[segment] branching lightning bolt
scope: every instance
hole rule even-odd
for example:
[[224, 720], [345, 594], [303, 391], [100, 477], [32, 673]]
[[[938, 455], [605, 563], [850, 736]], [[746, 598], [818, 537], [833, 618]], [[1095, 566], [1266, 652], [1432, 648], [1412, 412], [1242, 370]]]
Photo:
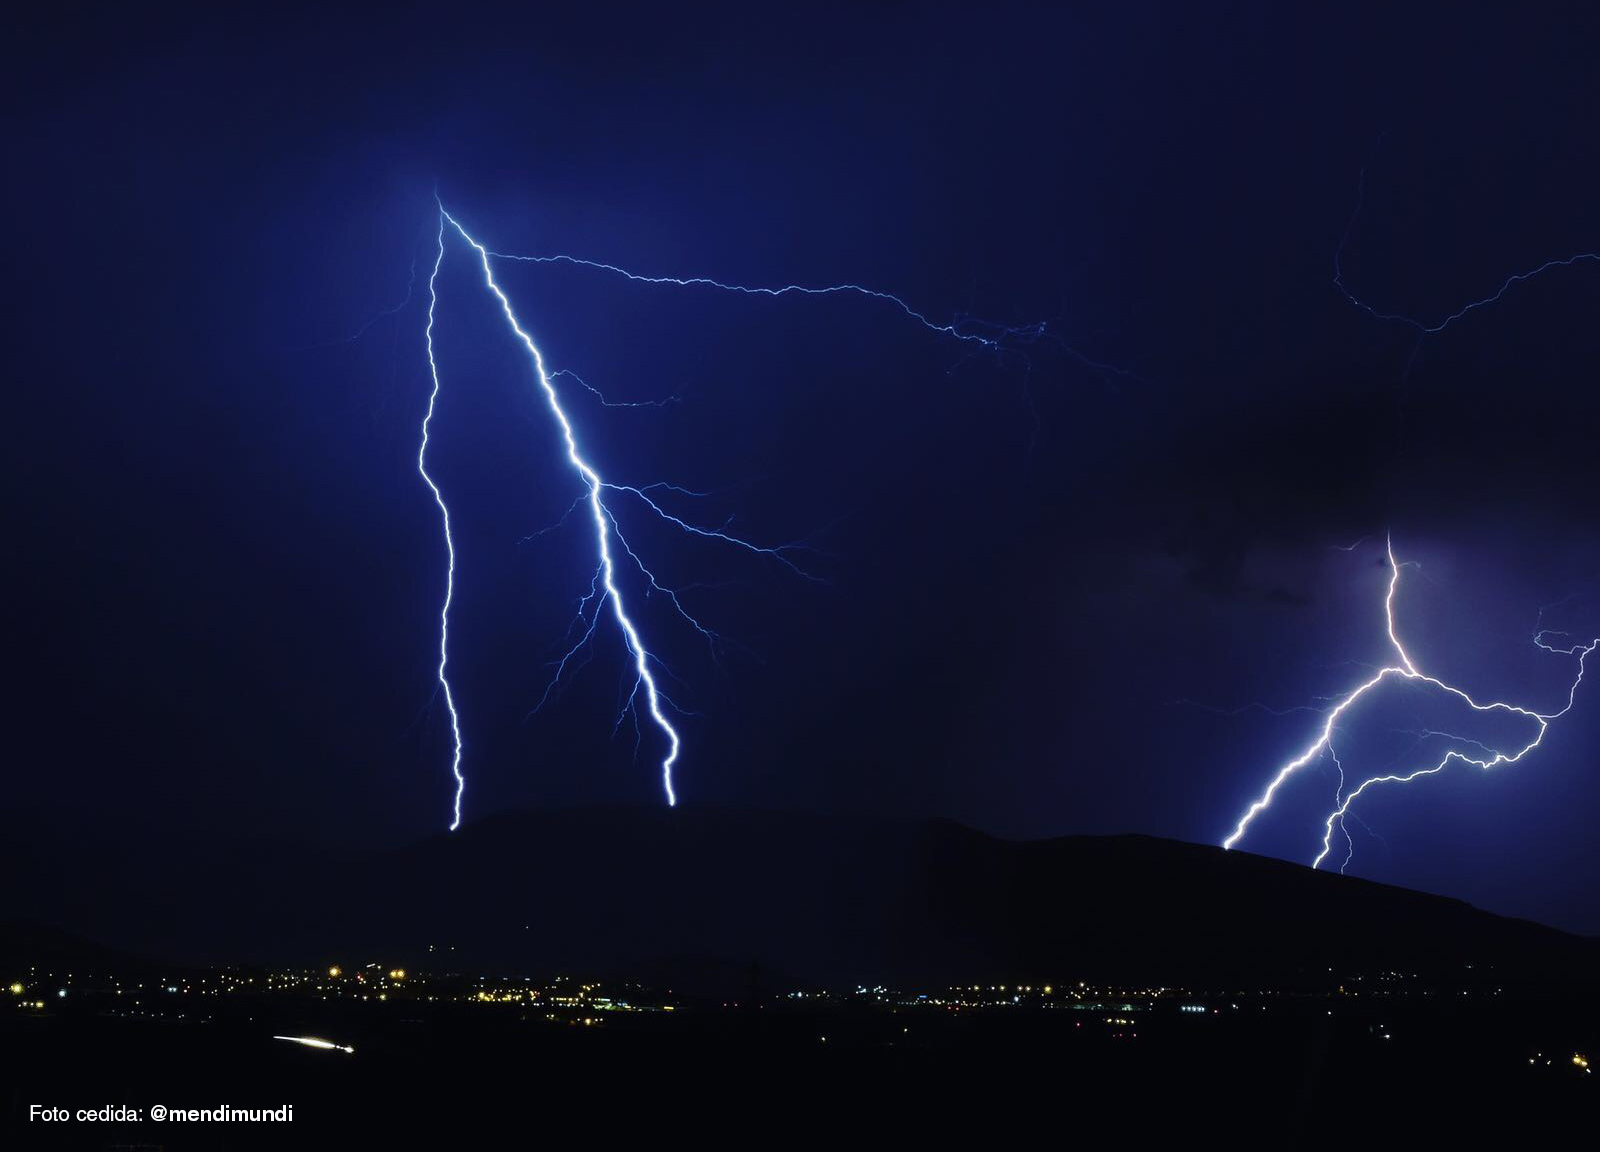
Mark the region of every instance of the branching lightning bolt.
[[1600, 252], [1590, 251], [1581, 252], [1565, 257], [1550, 259], [1528, 270], [1507, 276], [1492, 294], [1466, 303], [1437, 321], [1429, 322], [1404, 314], [1384, 311], [1357, 296], [1344, 282], [1343, 255], [1364, 204], [1366, 172], [1364, 168], [1358, 181], [1357, 202], [1334, 255], [1334, 285], [1349, 303], [1378, 320], [1403, 324], [1415, 330], [1420, 338], [1440, 333], [1469, 314], [1498, 302], [1514, 287], [1556, 269], [1591, 263], [1600, 263]]
[[450, 608], [453, 600], [456, 553], [446, 501], [427, 465], [430, 429], [442, 383], [434, 345], [439, 275], [446, 253], [446, 233], [458, 235], [473, 251], [486, 287], [496, 300], [507, 324], [528, 355], [540, 393], [564, 440], [566, 462], [584, 487], [558, 523], [527, 537], [532, 539], [562, 527], [581, 506], [588, 509], [596, 551], [596, 569], [587, 593], [580, 598], [566, 638], [578, 637], [554, 663], [554, 674], [533, 712], [545, 707], [597, 631], [602, 612], [608, 607], [632, 661], [633, 680], [619, 711], [616, 728], [632, 713], [638, 731], [636, 708], [642, 693], [645, 709], [667, 744], [659, 770], [667, 804], [675, 805], [674, 769], [682, 750], [681, 738], [666, 712], [681, 711], [661, 688], [657, 673], [665, 669], [647, 647], [618, 580], [616, 547], [621, 549], [645, 580], [645, 595], [658, 594], [715, 649], [721, 638], [687, 610], [676, 589], [661, 583], [624, 536], [609, 497], [623, 497], [685, 534], [745, 550], [775, 561], [807, 580], [819, 579], [795, 561], [794, 554], [815, 550], [799, 543], [771, 547], [753, 543], [721, 527], [696, 525], [668, 508], [664, 496], [692, 497], [705, 495], [668, 483], [629, 484], [606, 480], [583, 453], [577, 431], [561, 401], [556, 381], [569, 379], [598, 398], [604, 407], [660, 407], [679, 398], [628, 403], [614, 402], [571, 370], [551, 371], [538, 344], [524, 326], [494, 274], [495, 261], [566, 265], [618, 275], [637, 283], [685, 288], [708, 288], [736, 294], [769, 297], [853, 295], [891, 304], [930, 332], [1001, 354], [1048, 341], [1082, 364], [1099, 372], [1137, 379], [1130, 371], [1087, 357], [1049, 331], [1045, 323], [1011, 326], [966, 317], [940, 324], [898, 296], [859, 285], [753, 287], [698, 277], [643, 276], [612, 264], [565, 255], [523, 256], [495, 252], [475, 238], [439, 203], [435, 258], [428, 282], [429, 300], [426, 341], [432, 385], [418, 455], [418, 468], [440, 511], [447, 554], [446, 587], [440, 614], [439, 661], [436, 674], [450, 718], [452, 738], [451, 771], [455, 781], [451, 829], [460, 827], [465, 781], [460, 717], [447, 673]]
[[[643, 499], [650, 508], [680, 527], [772, 556], [795, 568], [779, 549], [761, 547], [723, 532], [697, 528], [665, 512], [639, 488], [608, 484], [581, 452], [575, 430], [561, 403], [541, 350], [516, 315], [511, 302], [495, 278], [490, 253], [441, 205], [438, 249], [430, 285], [428, 344], [436, 398], [439, 386], [437, 364], [432, 351], [432, 324], [437, 295], [437, 277], [444, 258], [444, 230], [447, 223], [477, 254], [486, 286], [499, 303], [507, 323], [528, 354], [541, 392], [564, 440], [567, 461], [585, 485], [598, 557], [597, 578], [578, 610], [581, 620], [585, 604], [593, 603], [594, 617], [580, 641], [559, 663], [556, 681], [575, 652], [592, 636], [601, 611], [608, 603], [633, 663], [636, 676], [630, 707], [642, 687], [647, 710], [668, 744], [660, 765], [662, 785], [669, 806], [677, 804], [672, 770], [681, 752], [681, 737], [663, 710], [664, 698], [653, 670], [651, 657], [637, 626], [628, 613], [623, 592], [618, 585], [612, 542], [623, 540], [602, 497], [607, 490], [631, 492]], [[460, 769], [459, 724], [445, 673], [451, 581], [447, 583], [441, 640], [440, 675], [456, 736], [453, 769], [457, 783], [452, 830], [459, 826], [461, 794], [465, 784]], [[453, 581], [454, 548], [449, 539], [448, 513], [438, 489], [419, 460], [419, 466], [443, 513]], [[432, 398], [425, 421], [423, 451], [425, 456], [428, 421], [433, 413]], [[658, 586], [654, 576], [639, 563], [653, 586]], [[632, 550], [622, 541], [624, 549], [638, 562]]]
[[[1230, 849], [1237, 845], [1257, 816], [1270, 807], [1278, 790], [1289, 778], [1327, 753], [1339, 769], [1339, 786], [1335, 795], [1335, 807], [1327, 814], [1321, 848], [1310, 864], [1316, 869], [1329, 854], [1336, 826], [1350, 842], [1343, 825], [1353, 803], [1367, 790], [1378, 785], [1408, 783], [1422, 777], [1437, 774], [1457, 760], [1486, 770], [1518, 761], [1541, 744], [1551, 722], [1566, 714], [1573, 706], [1587, 659], [1600, 645], [1600, 638], [1564, 646], [1547, 642], [1546, 637], [1561, 634], [1542, 629], [1533, 636], [1534, 643], [1545, 651], [1576, 657], [1576, 672], [1562, 708], [1546, 713], [1503, 702], [1480, 703], [1463, 690], [1420, 671], [1397, 634], [1395, 603], [1402, 571], [1390, 543], [1386, 545], [1391, 574], [1385, 601], [1386, 632], [1397, 658], [1337, 701], [1328, 711], [1315, 739], [1298, 754], [1280, 766], [1263, 792], [1247, 808], [1221, 846]], [[1344, 766], [1331, 744], [1341, 719], [1367, 694], [1387, 680], [1407, 680], [1427, 684], [1460, 699], [1475, 711], [1515, 714], [1535, 722], [1534, 738], [1514, 749], [1490, 747], [1476, 740], [1450, 737], [1480, 750], [1476, 756], [1454, 747], [1436, 762], [1408, 772], [1388, 772], [1370, 776], [1348, 790]], [[1424, 730], [1419, 738], [1451, 735]]]
[[528, 256], [490, 251], [488, 255], [498, 259], [539, 264], [560, 264], [607, 272], [641, 284], [690, 288], [707, 288], [741, 295], [770, 297], [854, 295], [888, 303], [931, 332], [996, 352], [1014, 352], [1027, 345], [1047, 343], [1060, 349], [1083, 366], [1103, 374], [1137, 380], [1132, 370], [1092, 358], [1050, 331], [1047, 321], [1013, 326], [966, 316], [941, 324], [897, 295], [854, 283], [819, 286], [788, 284], [775, 287], [742, 285], [704, 277], [678, 277], [646, 275], [609, 263], [560, 254]]

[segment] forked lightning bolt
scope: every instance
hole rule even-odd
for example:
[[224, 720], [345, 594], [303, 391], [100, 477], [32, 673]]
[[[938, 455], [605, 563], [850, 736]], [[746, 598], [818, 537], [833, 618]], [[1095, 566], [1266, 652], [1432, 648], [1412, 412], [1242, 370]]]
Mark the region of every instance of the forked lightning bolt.
[[667, 744], [659, 769], [667, 804], [675, 805], [674, 769], [682, 749], [681, 737], [665, 711], [673, 706], [659, 686], [653, 657], [629, 611], [618, 577], [616, 547], [639, 569], [651, 592], [662, 594], [685, 621], [714, 644], [717, 636], [686, 611], [675, 590], [661, 584], [624, 537], [607, 497], [621, 494], [680, 531], [770, 557], [807, 579], [815, 579], [790, 557], [801, 545], [761, 546], [720, 529], [698, 526], [670, 512], [654, 494], [698, 495], [670, 484], [624, 484], [607, 481], [582, 451], [577, 431], [563, 406], [556, 382], [567, 378], [598, 397], [606, 407], [654, 407], [673, 400], [614, 405], [574, 372], [549, 370], [541, 350], [522, 323], [494, 274], [494, 261], [569, 265], [618, 275], [638, 283], [686, 288], [706, 288], [744, 295], [770, 297], [852, 295], [887, 303], [931, 332], [999, 354], [1048, 341], [1081, 363], [1104, 373], [1132, 377], [1128, 371], [1090, 359], [1049, 332], [1045, 324], [1011, 326], [965, 318], [942, 325], [897, 296], [859, 285], [751, 287], [698, 277], [643, 276], [611, 264], [564, 255], [520, 256], [495, 252], [473, 237], [440, 203], [435, 258], [429, 280], [426, 344], [432, 383], [418, 455], [418, 469], [440, 511], [447, 554], [446, 587], [440, 614], [439, 657], [436, 674], [450, 721], [452, 741], [451, 770], [455, 783], [450, 830], [460, 827], [464, 789], [462, 725], [448, 674], [450, 613], [454, 592], [456, 554], [447, 502], [427, 466], [430, 429], [442, 384], [434, 341], [439, 274], [445, 258], [447, 234], [455, 234], [472, 249], [487, 289], [497, 302], [507, 324], [528, 355], [539, 391], [564, 440], [567, 462], [584, 489], [566, 515], [586, 506], [593, 526], [597, 565], [589, 590], [580, 600], [574, 625], [579, 637], [557, 663], [554, 677], [535, 711], [548, 700], [572, 661], [594, 635], [602, 609], [608, 605], [632, 661], [634, 680], [618, 719], [619, 727], [643, 695], [645, 708]]
[[[1576, 658], [1576, 671], [1563, 707], [1548, 714], [1517, 705], [1500, 702], [1480, 703], [1465, 691], [1420, 671], [1398, 635], [1395, 604], [1402, 571], [1390, 543], [1386, 549], [1391, 572], [1385, 603], [1386, 631], [1398, 661], [1382, 668], [1330, 707], [1314, 740], [1297, 755], [1280, 766], [1261, 795], [1250, 804], [1221, 846], [1230, 850], [1239, 843], [1255, 818], [1270, 807], [1280, 787], [1299, 771], [1328, 754], [1340, 772], [1334, 807], [1327, 815], [1320, 850], [1310, 864], [1318, 868], [1330, 853], [1335, 827], [1344, 833], [1344, 822], [1354, 802], [1371, 787], [1387, 784], [1401, 784], [1439, 773], [1456, 760], [1485, 770], [1518, 761], [1541, 744], [1551, 722], [1572, 709], [1588, 658], [1600, 645], [1600, 638], [1564, 647], [1547, 642], [1546, 637], [1560, 634], [1545, 629], [1534, 634], [1534, 643], [1543, 650]], [[1372, 775], [1347, 790], [1345, 766], [1334, 749], [1333, 738], [1341, 719], [1368, 693], [1389, 679], [1423, 683], [1460, 699], [1475, 711], [1514, 714], [1535, 722], [1534, 738], [1517, 748], [1495, 748], [1465, 737], [1452, 737], [1479, 750], [1476, 755], [1457, 749], [1449, 750], [1440, 760], [1408, 772]], [[1450, 735], [1428, 731], [1418, 736]]]
[[[441, 511], [449, 561], [440, 632], [440, 659], [437, 674], [450, 716], [453, 740], [452, 771], [456, 784], [450, 829], [459, 828], [465, 780], [461, 768], [462, 745], [459, 718], [447, 675], [449, 610], [453, 592], [455, 550], [450, 532], [448, 511], [439, 489], [425, 467], [429, 427], [441, 384], [432, 340], [437, 301], [437, 278], [444, 259], [446, 226], [455, 231], [476, 253], [486, 286], [498, 302], [506, 321], [528, 354], [539, 389], [561, 433], [569, 465], [582, 481], [586, 492], [579, 502], [587, 505], [593, 524], [598, 566], [589, 594], [580, 602], [579, 615], [592, 603], [594, 616], [578, 645], [561, 660], [556, 676], [558, 680], [570, 657], [592, 636], [602, 607], [608, 603], [633, 663], [636, 679], [627, 707], [632, 707], [642, 687], [648, 712], [668, 744], [660, 765], [662, 785], [669, 806], [677, 803], [672, 771], [681, 751], [681, 738], [663, 710], [664, 698], [651, 665], [653, 659], [628, 611], [618, 582], [612, 543], [614, 537], [637, 563], [639, 559], [623, 539], [603, 495], [607, 491], [632, 493], [654, 512], [683, 529], [773, 556], [794, 568], [781, 549], [760, 547], [721, 531], [696, 527], [668, 513], [641, 487], [608, 484], [582, 454], [574, 428], [561, 403], [541, 350], [519, 320], [508, 297], [494, 277], [490, 252], [441, 206], [439, 212], [438, 248], [429, 284], [430, 302], [426, 340], [433, 386], [424, 422], [418, 467]], [[652, 587], [661, 588], [652, 574], [638, 563]], [[682, 613], [675, 594], [665, 590]]]

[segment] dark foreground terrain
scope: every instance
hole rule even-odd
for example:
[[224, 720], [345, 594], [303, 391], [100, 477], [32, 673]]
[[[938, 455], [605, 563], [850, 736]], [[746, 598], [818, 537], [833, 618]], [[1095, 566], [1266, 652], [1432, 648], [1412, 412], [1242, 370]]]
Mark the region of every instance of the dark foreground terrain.
[[[13, 901], [32, 918], [0, 927], [0, 1064], [6, 1148], [475, 1148], [644, 1142], [709, 1146], [971, 1140], [985, 1146], [1049, 1140], [1144, 1146], [1157, 1137], [1276, 1147], [1437, 1142], [1446, 1134], [1550, 1143], [1570, 1119], [1592, 1129], [1600, 1097], [1589, 1063], [1600, 1056], [1597, 943], [1437, 898], [1244, 855], [1138, 837], [1078, 838], [1018, 845], [952, 825], [734, 814], [598, 810], [497, 820], [403, 849], [308, 858], [167, 848], [141, 853], [86, 887], [39, 868], [13, 840], [10, 875], [36, 878]], [[291, 1106], [292, 1121], [155, 1121], [150, 1110]], [[80, 1108], [134, 1108], [138, 1119], [77, 1120]], [[65, 1109], [68, 1120], [29, 1118], [32, 1107]]]
[[[1139, 1147], [1156, 1137], [1234, 1135], [1246, 1146], [1295, 1147], [1342, 1143], [1372, 1130], [1427, 1139], [1503, 1126], [1550, 1138], [1569, 1120], [1592, 1125], [1600, 1092], [1574, 1058], [1596, 1036], [1594, 1003], [1449, 1000], [1426, 996], [1360, 1003], [1337, 997], [1292, 999], [1157, 998], [1095, 1005], [941, 1008], [860, 1000], [753, 1007], [681, 1006], [673, 1012], [567, 1014], [514, 1005], [332, 1005], [322, 1001], [239, 1002], [213, 1017], [120, 1018], [95, 1012], [13, 1013], [0, 1033], [8, 1146], [20, 1148], [463, 1148], [691, 1141], [694, 1146], [763, 1146], [770, 1143], [969, 1138], [990, 1145], [1113, 1132], [1121, 1144]], [[173, 1108], [294, 1106], [292, 1122], [151, 1122], [157, 1104]], [[78, 1108], [121, 1104], [139, 1110], [139, 1122], [29, 1121], [33, 1104]], [[321, 1050], [271, 1038], [310, 1033], [355, 1049]]]
[[948, 821], [825, 817], [754, 811], [595, 808], [498, 816], [406, 846], [338, 853], [265, 845], [136, 838], [121, 848], [95, 846], [109, 863], [90, 872], [61, 869], [63, 838], [21, 826], [0, 845], [0, 874], [24, 879], [7, 890], [7, 915], [56, 925], [89, 939], [148, 955], [205, 962], [307, 962], [363, 952], [434, 969], [446, 953], [453, 964], [481, 971], [577, 971], [682, 984], [681, 958], [760, 966], [798, 980], [838, 985], [1077, 979], [1195, 985], [1264, 979], [1281, 988], [1320, 988], [1328, 968], [1453, 973], [1460, 965], [1494, 966], [1527, 984], [1588, 977], [1600, 962], [1598, 942], [1483, 912], [1466, 904], [1221, 848], [1136, 836], [1079, 836], [1028, 842], [1004, 841]]

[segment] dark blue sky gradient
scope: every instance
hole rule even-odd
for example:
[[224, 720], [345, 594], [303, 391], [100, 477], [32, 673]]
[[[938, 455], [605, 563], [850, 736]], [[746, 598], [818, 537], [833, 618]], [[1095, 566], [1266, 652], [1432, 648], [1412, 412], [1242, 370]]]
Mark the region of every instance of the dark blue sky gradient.
[[[764, 542], [813, 539], [823, 587], [753, 557], [626, 522], [650, 557], [698, 615], [737, 643], [718, 666], [657, 603], [639, 612], [687, 707], [679, 791], [686, 803], [950, 816], [1008, 836], [1131, 830], [1215, 843], [1316, 717], [1223, 716], [1186, 704], [1294, 706], [1351, 686], [1384, 649], [1381, 552], [1333, 548], [1389, 529], [1408, 560], [1401, 623], [1418, 662], [1485, 697], [1553, 707], [1570, 667], [1528, 645], [1537, 618], [1595, 636], [1600, 618], [1593, 371], [1600, 267], [1551, 272], [1427, 341], [1349, 306], [1330, 280], [1364, 166], [1367, 196], [1344, 253], [1347, 284], [1378, 307], [1434, 320], [1543, 260], [1597, 247], [1592, 15], [1346, 5], [1318, 16], [1284, 5], [1127, 5], [1073, 12], [1031, 6], [877, 4], [655, 11], [403, 6], [372, 17], [123, 14], [21, 30], [8, 98], [13, 634], [11, 817], [65, 827], [364, 843], [428, 834], [448, 815], [447, 729], [431, 690], [443, 557], [435, 510], [413, 467], [427, 384], [419, 290], [431, 244], [433, 188], [491, 246], [755, 284], [857, 282], [895, 292], [936, 319], [1042, 320], [1083, 353], [1137, 374], [1109, 378], [1046, 346], [1021, 359], [976, 355], [867, 300], [754, 299], [636, 285], [580, 268], [513, 266], [504, 282], [549, 358], [620, 399], [682, 398], [663, 410], [570, 406], [607, 477], [717, 490], [695, 514]], [[458, 518], [457, 683], [467, 738], [468, 819], [519, 806], [658, 799], [651, 747], [609, 737], [623, 665], [611, 633], [557, 704], [528, 721], [593, 555], [581, 525], [522, 544], [577, 495], [523, 362], [458, 246], [442, 273], [436, 471]], [[1371, 797], [1352, 872], [1599, 933], [1600, 693], [1588, 692], [1526, 762]], [[1332, 781], [1319, 770], [1245, 847], [1309, 860]], [[1396, 752], [1373, 718], [1370, 760]]]

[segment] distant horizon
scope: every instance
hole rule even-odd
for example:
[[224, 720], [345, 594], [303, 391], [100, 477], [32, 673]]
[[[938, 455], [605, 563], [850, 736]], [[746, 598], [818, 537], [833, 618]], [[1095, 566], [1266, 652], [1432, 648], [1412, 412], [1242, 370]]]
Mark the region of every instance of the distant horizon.
[[[407, 850], [449, 841], [522, 820], [549, 820], [609, 814], [639, 816], [661, 821], [688, 823], [704, 817], [750, 817], [841, 824], [878, 824], [892, 826], [947, 825], [998, 844], [1041, 845], [1064, 841], [1145, 840], [1248, 858], [1310, 873], [1315, 870], [1306, 863], [1248, 850], [1130, 830], [1118, 832], [1075, 832], [1033, 837], [1014, 837], [997, 834], [945, 815], [882, 815], [866, 812], [797, 811], [758, 806], [680, 806], [674, 809], [656, 803], [601, 802], [495, 812], [463, 823], [459, 830], [440, 829], [363, 844], [319, 844], [285, 834], [242, 839], [199, 828], [164, 835], [163, 849], [174, 861], [191, 859], [190, 849], [215, 847], [227, 840], [232, 848], [222, 859], [241, 859], [257, 863], [286, 862], [295, 858], [329, 861]], [[1581, 939], [1600, 939], [1600, 934], [1474, 903], [1456, 895], [1398, 884], [1380, 879], [1327, 872], [1337, 878], [1454, 903], [1500, 919], [1526, 922]], [[114, 833], [96, 837], [103, 849], [150, 848], [148, 835], [124, 827], [121, 839]], [[28, 833], [12, 838], [13, 848], [35, 838], [51, 842], [57, 833], [33, 824]], [[285, 847], [294, 847], [293, 857], [280, 855]], [[21, 920], [50, 923], [34, 915]]]

